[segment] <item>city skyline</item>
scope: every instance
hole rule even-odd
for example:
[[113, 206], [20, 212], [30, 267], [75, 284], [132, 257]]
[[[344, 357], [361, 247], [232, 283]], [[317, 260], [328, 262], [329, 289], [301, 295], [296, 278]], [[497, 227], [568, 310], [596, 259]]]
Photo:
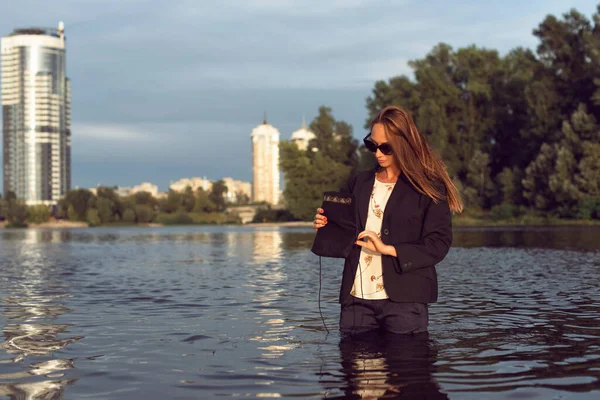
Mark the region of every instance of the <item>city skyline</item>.
[[189, 176], [206, 176], [216, 180], [224, 175], [251, 182], [252, 157], [247, 133], [261, 121], [265, 109], [269, 120], [281, 133], [281, 140], [287, 140], [301, 125], [303, 114], [310, 123], [321, 104], [331, 107], [336, 118], [350, 123], [358, 139], [364, 135], [365, 100], [377, 80], [404, 74], [413, 76], [407, 61], [424, 57], [438, 42], [445, 42], [456, 48], [474, 45], [498, 50], [502, 55], [519, 46], [535, 49], [538, 41], [531, 33], [548, 13], [559, 16], [573, 8], [589, 16], [595, 11], [596, 1], [544, 1], [477, 4], [470, 2], [423, 4], [412, 2], [355, 1], [322, 3], [314, 1], [273, 1], [224, 2], [218, 5], [177, 1], [166, 3], [159, 1], [87, 2], [83, 4], [70, 0], [47, 2], [32, 0], [3, 4], [0, 37], [8, 34], [17, 26], [51, 26], [64, 19], [69, 35], [69, 76], [73, 81], [73, 163], [72, 186], [93, 187], [99, 184], [129, 186], [146, 181], [157, 182], [163, 191], [171, 180]]
[[[256, 166], [261, 163], [253, 155], [252, 175], [252, 179], [249, 181], [240, 180], [230, 176], [213, 177], [209, 178], [205, 175], [200, 174], [195, 176], [182, 177], [178, 177], [177, 180], [170, 179], [167, 187], [163, 189], [153, 181], [142, 181], [126, 186], [98, 182], [95, 186], [83, 187], [80, 188], [93, 189], [100, 187], [116, 187], [119, 189], [135, 189], [135, 187], [152, 184], [157, 187], [156, 191], [160, 193], [165, 193], [172, 189], [178, 191], [182, 191], [186, 186], [190, 186], [194, 191], [200, 187], [209, 192], [212, 183], [221, 180], [225, 182], [233, 182], [236, 187], [240, 183], [253, 185], [256, 179], [263, 182], [267, 179], [273, 180], [273, 189], [268, 189], [274, 193], [269, 195], [259, 195], [263, 202], [265, 196], [275, 200], [275, 204], [278, 202], [283, 182], [278, 177], [282, 176], [278, 166], [272, 168], [278, 172], [269, 178], [260, 178], [261, 173], [255, 170]], [[290, 136], [289, 140], [297, 145], [299, 149], [306, 151], [309, 141], [316, 137], [310, 130], [303, 119], [301, 127], [293, 132]], [[262, 153], [264, 151], [254, 138], [253, 133], [266, 125], [274, 132], [276, 137], [274, 143], [278, 145], [280, 138], [280, 134], [277, 128], [267, 123], [265, 114], [265, 118], [261, 124], [254, 128], [250, 136], [251, 140], [251, 150], [254, 155], [257, 150]], [[252, 198], [256, 197], [251, 189], [241, 191], [247, 193]], [[279, 161], [279, 152], [277, 147], [275, 156], [272, 161]], [[81, 187], [75, 186], [76, 190]], [[152, 189], [150, 192], [155, 193]]]

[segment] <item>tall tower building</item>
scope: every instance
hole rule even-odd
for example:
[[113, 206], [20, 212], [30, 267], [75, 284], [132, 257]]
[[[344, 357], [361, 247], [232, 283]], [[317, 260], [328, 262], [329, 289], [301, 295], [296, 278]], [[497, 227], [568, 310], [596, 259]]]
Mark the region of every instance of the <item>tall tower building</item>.
[[265, 117], [263, 123], [252, 130], [251, 136], [253, 147], [253, 201], [258, 202], [265, 201], [270, 204], [275, 205], [279, 203], [280, 189], [279, 150], [279, 131], [267, 122]]
[[71, 188], [71, 142], [70, 119], [70, 83], [66, 75], [66, 58], [64, 24], [60, 22], [57, 29], [37, 28], [16, 29], [0, 40], [1, 56], [1, 100], [3, 116], [3, 192], [12, 191], [29, 205], [41, 204], [54, 205]]

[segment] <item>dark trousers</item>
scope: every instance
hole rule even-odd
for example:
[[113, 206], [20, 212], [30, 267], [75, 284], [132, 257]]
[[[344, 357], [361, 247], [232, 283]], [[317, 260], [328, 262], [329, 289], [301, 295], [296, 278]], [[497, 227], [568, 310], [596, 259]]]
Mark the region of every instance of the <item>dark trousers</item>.
[[367, 300], [358, 298], [351, 296], [352, 301], [342, 306], [340, 317], [340, 332], [344, 334], [358, 334], [370, 331], [379, 330], [392, 333], [401, 334], [413, 334], [427, 332], [428, 322], [428, 305], [424, 303], [396, 303], [388, 299], [378, 300]]

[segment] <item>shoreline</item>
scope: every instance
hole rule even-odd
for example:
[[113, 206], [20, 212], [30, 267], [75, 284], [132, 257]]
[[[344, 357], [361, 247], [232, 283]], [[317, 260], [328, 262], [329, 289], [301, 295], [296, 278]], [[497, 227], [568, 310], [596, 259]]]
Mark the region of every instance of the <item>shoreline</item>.
[[[543, 220], [543, 219], [527, 221], [517, 220], [502, 220], [498, 221], [480, 220], [472, 218], [453, 220], [453, 228], [477, 228], [542, 227], [561, 226], [559, 227], [576, 226], [580, 227], [587, 226], [600, 227], [600, 220], [563, 220], [557, 219]], [[147, 223], [141, 224], [110, 224], [97, 226], [98, 228], [115, 227], [153, 227], [188, 226], [192, 227], [203, 226], [229, 226], [252, 227], [293, 227], [312, 228], [312, 221], [287, 221], [285, 222], [270, 222], [238, 224], [183, 224], [179, 225], [175, 224]], [[90, 227], [88, 223], [80, 221], [57, 220], [59, 221], [51, 221], [39, 224], [28, 224], [28, 226], [23, 228], [6, 228], [7, 222], [5, 221], [0, 222], [0, 229], [63, 229], [86, 228]]]
[[285, 222], [273, 222], [253, 223], [241, 224], [240, 226], [263, 227], [273, 227], [277, 226], [277, 227], [281, 226], [286, 227], [312, 227], [312, 221], [287, 221]]
[[[58, 220], [56, 221], [50, 221], [38, 224], [30, 223], [27, 227], [21, 228], [13, 228], [16, 229], [38, 229], [42, 228], [47, 229], [58, 229], [81, 228], [85, 228], [89, 227], [89, 223], [78, 221]], [[8, 225], [8, 222], [4, 221], [0, 223], [0, 229], [12, 229], [5, 226]]]

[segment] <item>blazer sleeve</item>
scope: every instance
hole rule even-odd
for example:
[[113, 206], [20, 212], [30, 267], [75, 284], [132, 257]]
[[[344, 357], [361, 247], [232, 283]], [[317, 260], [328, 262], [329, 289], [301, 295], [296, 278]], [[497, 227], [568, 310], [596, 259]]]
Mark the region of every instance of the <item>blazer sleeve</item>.
[[421, 237], [418, 242], [391, 244], [396, 248], [397, 257], [390, 256], [392, 260], [395, 270], [400, 273], [409, 272], [417, 269], [434, 266], [445, 258], [452, 243], [452, 225], [451, 214], [447, 200], [440, 200], [437, 204], [432, 200], [425, 213]]

